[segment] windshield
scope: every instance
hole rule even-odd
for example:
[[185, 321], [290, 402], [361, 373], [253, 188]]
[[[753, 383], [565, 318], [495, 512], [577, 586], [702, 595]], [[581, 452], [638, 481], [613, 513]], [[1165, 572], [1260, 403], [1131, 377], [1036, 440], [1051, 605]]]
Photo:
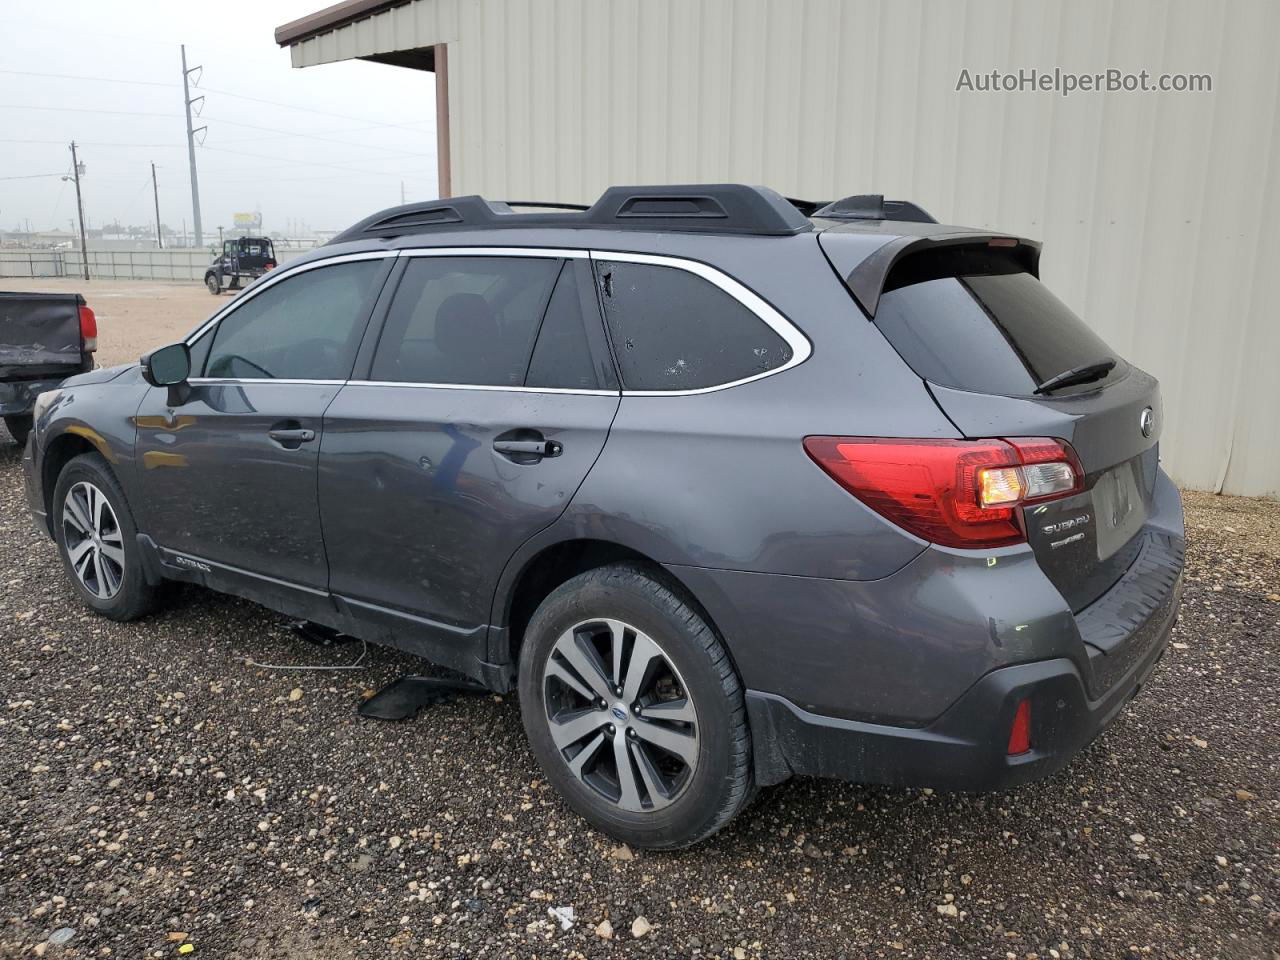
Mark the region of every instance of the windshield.
[[[916, 373], [929, 382], [970, 391], [1018, 396], [1032, 396], [1038, 385], [1063, 372], [1118, 355], [1034, 276], [1024, 271], [935, 277], [892, 289], [881, 296], [874, 320], [877, 326]], [[1127, 368], [1121, 361], [1106, 375], [1086, 385], [1067, 386], [1053, 393], [1057, 396], [1093, 390], [1123, 375]]]

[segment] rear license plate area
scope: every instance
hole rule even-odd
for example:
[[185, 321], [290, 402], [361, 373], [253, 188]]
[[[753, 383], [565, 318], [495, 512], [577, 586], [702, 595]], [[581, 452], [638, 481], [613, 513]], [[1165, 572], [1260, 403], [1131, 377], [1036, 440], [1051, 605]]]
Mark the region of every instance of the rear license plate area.
[[1108, 470], [1099, 477], [1092, 490], [1098, 560], [1105, 560], [1122, 548], [1142, 529], [1147, 517], [1146, 503], [1143, 497], [1139, 474], [1140, 464], [1136, 458]]

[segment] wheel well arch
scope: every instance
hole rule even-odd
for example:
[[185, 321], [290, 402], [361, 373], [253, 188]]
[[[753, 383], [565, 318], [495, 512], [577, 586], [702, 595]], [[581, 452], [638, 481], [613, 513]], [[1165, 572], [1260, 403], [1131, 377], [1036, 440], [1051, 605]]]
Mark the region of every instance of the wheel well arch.
[[611, 541], [584, 538], [558, 542], [542, 549], [524, 564], [507, 594], [499, 626], [505, 628], [506, 654], [511, 664], [517, 664], [526, 629], [533, 614], [544, 599], [559, 586], [578, 575], [613, 563], [630, 563], [642, 569], [655, 580], [674, 592], [697, 612], [721, 640], [725, 639], [706, 609], [688, 587], [659, 562], [637, 550]]
[[46, 521], [51, 537], [53, 534], [53, 496], [58, 477], [68, 462], [75, 457], [85, 453], [100, 453], [98, 447], [84, 436], [68, 432], [55, 437], [48, 445], [43, 455], [41, 465], [41, 485], [46, 515]]

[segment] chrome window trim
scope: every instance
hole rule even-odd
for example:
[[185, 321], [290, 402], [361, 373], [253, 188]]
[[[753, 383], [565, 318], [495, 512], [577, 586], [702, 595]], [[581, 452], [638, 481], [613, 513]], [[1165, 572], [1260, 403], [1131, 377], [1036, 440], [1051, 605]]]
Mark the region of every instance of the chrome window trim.
[[313, 261], [292, 267], [281, 267], [262, 277], [227, 305], [220, 309], [200, 327], [183, 341], [190, 348], [219, 322], [231, 313], [263, 291], [288, 278], [310, 270], [346, 262], [397, 257], [401, 251], [397, 250], [381, 250], [341, 255]]
[[191, 384], [212, 385], [280, 384], [345, 385], [348, 380], [336, 379], [273, 378], [202, 378], [189, 378], [187, 382]]
[[619, 397], [620, 390], [530, 387], [520, 386], [409, 382], [353, 379], [345, 382], [352, 386], [368, 386], [462, 390], [495, 391], [541, 394], [554, 394]]
[[702, 395], [728, 389], [782, 373], [804, 362], [812, 353], [812, 346], [808, 338], [788, 319], [765, 300], [736, 279], [716, 268], [702, 262], [681, 257], [591, 249], [591, 260], [605, 260], [670, 267], [685, 270], [711, 283], [736, 300], [779, 335], [792, 348], [792, 358], [782, 366], [730, 382], [692, 389], [663, 391], [649, 390], [622, 390], [623, 397], [680, 397]]
[[555, 259], [587, 259], [590, 255], [590, 250], [578, 249], [543, 247], [428, 247], [422, 248], [401, 249], [400, 255], [407, 258], [449, 256], [529, 257]]
[[548, 247], [439, 247], [372, 251], [342, 255], [309, 262], [293, 268], [282, 268], [247, 291], [219, 311], [185, 341], [190, 347], [233, 311], [262, 291], [294, 275], [321, 267], [347, 262], [393, 257], [491, 256], [605, 260], [671, 267], [689, 272], [711, 283], [735, 299], [782, 338], [792, 350], [792, 358], [782, 366], [730, 382], [686, 390], [598, 390], [473, 384], [408, 382], [355, 379], [348, 380], [294, 379], [190, 378], [190, 383], [234, 385], [261, 383], [414, 387], [434, 389], [497, 391], [535, 394], [640, 397], [682, 397], [714, 393], [778, 374], [801, 364], [812, 355], [812, 346], [808, 338], [787, 318], [761, 297], [733, 277], [706, 263], [682, 257], [621, 251]]

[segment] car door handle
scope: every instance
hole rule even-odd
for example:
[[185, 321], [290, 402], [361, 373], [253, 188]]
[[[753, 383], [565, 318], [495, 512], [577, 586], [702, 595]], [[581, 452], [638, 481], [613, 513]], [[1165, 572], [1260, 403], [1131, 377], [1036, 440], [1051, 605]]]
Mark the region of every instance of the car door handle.
[[280, 429], [272, 429], [267, 433], [271, 439], [284, 446], [295, 448], [303, 443], [314, 441], [316, 435], [314, 430], [305, 428], [282, 428]]
[[560, 455], [563, 449], [562, 445], [556, 441], [544, 440], [494, 440], [493, 449], [498, 452], [508, 456], [537, 457], [554, 457]]

